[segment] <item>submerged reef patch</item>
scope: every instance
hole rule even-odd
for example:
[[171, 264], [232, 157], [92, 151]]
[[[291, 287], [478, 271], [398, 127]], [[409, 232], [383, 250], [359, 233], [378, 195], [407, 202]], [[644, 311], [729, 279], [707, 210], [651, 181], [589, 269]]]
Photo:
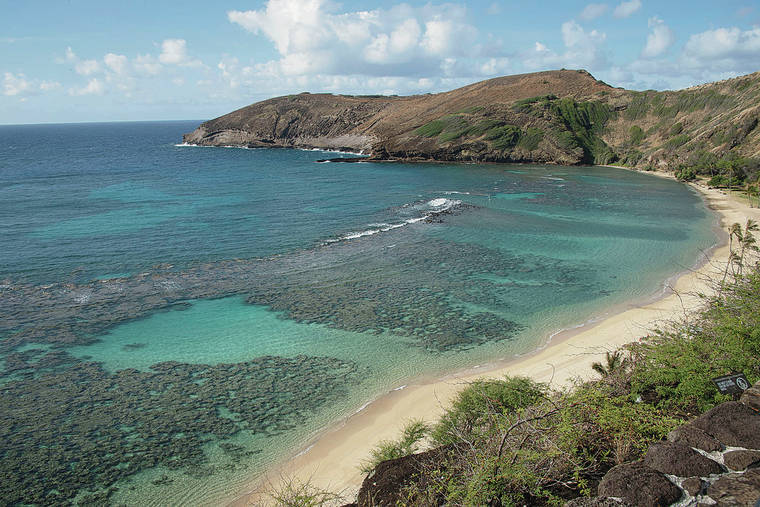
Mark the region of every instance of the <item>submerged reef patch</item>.
[[326, 357], [301, 356], [289, 358], [268, 356], [241, 363], [212, 365], [165, 362], [154, 365], [149, 372], [127, 369], [110, 373], [94, 362], [79, 362], [68, 368], [33, 379], [10, 381], [0, 387], [0, 495], [4, 504], [57, 505], [71, 503], [73, 499], [104, 502], [116, 490], [117, 482], [149, 468], [160, 466], [193, 474], [209, 475], [215, 471], [207, 463], [203, 447], [211, 441], [218, 442], [234, 463], [241, 463], [258, 451], [223, 441], [242, 431], [272, 435], [294, 428], [309, 414], [344, 395], [359, 379], [359, 369], [354, 363]]

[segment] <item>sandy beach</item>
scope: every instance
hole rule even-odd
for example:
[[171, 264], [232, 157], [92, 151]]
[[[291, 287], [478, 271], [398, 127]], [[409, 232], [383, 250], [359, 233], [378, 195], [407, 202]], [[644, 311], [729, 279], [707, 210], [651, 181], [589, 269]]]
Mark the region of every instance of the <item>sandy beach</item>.
[[[247, 494], [234, 500], [220, 499], [225, 504], [237, 506], [266, 504], [269, 497], [265, 492], [285, 477], [304, 482], [309, 481], [315, 486], [342, 494], [348, 502], [355, 497], [363, 478], [359, 466], [379, 440], [396, 438], [407, 420], [418, 417], [429, 422], [436, 421], [463, 384], [482, 378], [498, 378], [507, 375], [523, 375], [558, 387], [577, 377], [589, 377], [593, 374], [590, 365], [603, 357], [604, 353], [646, 335], [648, 330], [698, 307], [701, 300], [694, 294], [709, 292], [709, 280], [720, 279], [728, 257], [728, 247], [725, 242], [709, 253], [698, 268], [682, 274], [660, 299], [643, 305], [622, 308], [620, 312], [577, 329], [560, 332], [540, 351], [507, 362], [471, 369], [428, 382], [411, 383], [402, 389], [392, 391], [375, 400], [360, 411], [326, 430], [296, 455], [273, 469], [267, 476], [252, 483]], [[699, 185], [692, 185], [703, 195], [706, 205], [718, 214], [722, 231], [736, 221], [743, 225], [748, 217], [760, 221], [760, 209], [753, 208], [722, 191]]]

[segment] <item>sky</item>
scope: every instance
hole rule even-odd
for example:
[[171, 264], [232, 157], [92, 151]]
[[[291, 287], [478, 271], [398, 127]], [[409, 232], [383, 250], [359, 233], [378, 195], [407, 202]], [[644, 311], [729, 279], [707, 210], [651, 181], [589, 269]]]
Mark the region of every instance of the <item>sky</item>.
[[413, 94], [444, 91], [492, 77], [561, 68], [584, 69], [611, 85], [634, 89], [676, 89], [760, 71], [760, 0], [686, 1], [623, 0], [597, 1], [536, 1], [490, 0], [443, 3], [437, 2], [358, 0], [343, 3], [326, 0], [169, 1], [161, 0], [0, 0], [0, 124], [190, 119], [201, 120], [216, 117], [259, 100], [302, 91], [353, 94]]

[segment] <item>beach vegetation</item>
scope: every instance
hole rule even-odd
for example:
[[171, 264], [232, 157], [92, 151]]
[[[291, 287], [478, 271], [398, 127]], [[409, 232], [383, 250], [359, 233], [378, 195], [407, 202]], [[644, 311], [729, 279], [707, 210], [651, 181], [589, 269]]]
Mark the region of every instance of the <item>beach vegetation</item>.
[[325, 489], [319, 488], [315, 486], [309, 481], [303, 481], [293, 478], [282, 478], [278, 486], [269, 493], [269, 495], [277, 507], [318, 507], [326, 505], [333, 505], [345, 503], [345, 499], [340, 495]]
[[421, 450], [421, 446], [430, 431], [430, 426], [421, 419], [412, 419], [404, 425], [401, 436], [395, 440], [384, 440], [377, 444], [370, 453], [370, 457], [362, 464], [361, 469], [363, 473], [368, 474], [372, 472], [378, 464], [384, 461], [400, 458], [417, 452]]
[[676, 170], [675, 175], [676, 179], [683, 182], [693, 181], [696, 180], [697, 174], [696, 169], [681, 164]]

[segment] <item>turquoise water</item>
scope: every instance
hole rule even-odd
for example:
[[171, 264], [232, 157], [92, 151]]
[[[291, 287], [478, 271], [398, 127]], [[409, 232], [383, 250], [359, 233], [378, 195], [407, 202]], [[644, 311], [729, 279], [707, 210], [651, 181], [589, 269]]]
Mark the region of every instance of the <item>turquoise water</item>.
[[54, 505], [72, 498], [100, 503], [199, 504], [235, 491], [275, 460], [303, 445], [315, 432], [382, 393], [411, 381], [533, 350], [559, 329], [575, 326], [620, 304], [653, 296], [667, 277], [690, 267], [714, 241], [713, 218], [693, 191], [678, 183], [620, 169], [593, 167], [314, 163], [326, 154], [308, 151], [223, 149], [177, 146], [182, 133], [192, 130], [197, 122], [139, 123], [0, 127], [0, 226], [5, 234], [0, 256], [0, 473], [0, 498]]

